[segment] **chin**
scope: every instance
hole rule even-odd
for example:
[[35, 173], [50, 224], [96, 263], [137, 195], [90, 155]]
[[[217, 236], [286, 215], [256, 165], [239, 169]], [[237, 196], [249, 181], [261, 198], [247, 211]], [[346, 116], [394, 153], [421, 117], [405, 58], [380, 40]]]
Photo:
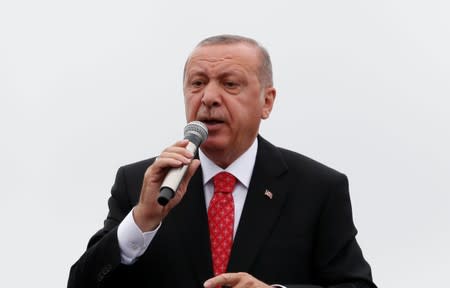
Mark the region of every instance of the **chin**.
[[202, 150], [207, 152], [208, 151], [223, 151], [228, 146], [224, 141], [220, 141], [219, 139], [210, 138], [208, 137], [206, 141], [201, 146]]

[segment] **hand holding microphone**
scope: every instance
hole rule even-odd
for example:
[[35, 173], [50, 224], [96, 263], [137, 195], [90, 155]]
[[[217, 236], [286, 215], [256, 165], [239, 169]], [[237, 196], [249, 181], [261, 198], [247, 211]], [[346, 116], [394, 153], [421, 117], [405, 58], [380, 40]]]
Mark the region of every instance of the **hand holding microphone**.
[[[178, 168], [173, 168], [169, 171], [164, 180], [161, 186], [160, 191], [160, 195], [158, 198], [158, 203], [163, 206], [164, 206], [172, 199], [176, 192], [182, 179], [187, 171], [188, 165], [184, 165]], [[208, 131], [206, 126], [202, 122], [198, 121], [193, 121], [185, 126], [184, 131], [184, 139], [188, 140], [189, 142], [186, 148], [195, 155], [199, 147], [206, 139], [208, 135]]]
[[202, 122], [194, 121], [187, 124], [184, 130], [184, 139], [166, 148], [148, 169], [145, 173], [139, 202], [133, 211], [134, 220], [141, 230], [146, 231], [154, 230], [169, 212], [183, 197], [190, 179], [200, 164], [199, 159], [193, 159], [200, 145], [206, 140], [208, 133], [206, 126]]

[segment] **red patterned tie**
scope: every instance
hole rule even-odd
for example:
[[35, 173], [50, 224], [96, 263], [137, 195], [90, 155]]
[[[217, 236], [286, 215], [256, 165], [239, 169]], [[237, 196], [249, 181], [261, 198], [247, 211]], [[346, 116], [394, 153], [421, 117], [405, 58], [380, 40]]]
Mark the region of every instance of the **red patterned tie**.
[[208, 214], [208, 219], [210, 235], [212, 257], [214, 274], [218, 275], [225, 272], [227, 267], [231, 250], [233, 239], [234, 213], [234, 204], [232, 194], [236, 182], [236, 178], [228, 172], [220, 172], [213, 178], [214, 186], [214, 195], [209, 205]]

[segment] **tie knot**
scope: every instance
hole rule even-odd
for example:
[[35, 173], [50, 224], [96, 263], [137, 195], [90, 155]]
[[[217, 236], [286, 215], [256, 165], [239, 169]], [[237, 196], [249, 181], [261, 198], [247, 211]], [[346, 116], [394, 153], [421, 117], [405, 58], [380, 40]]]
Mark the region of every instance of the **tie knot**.
[[217, 174], [216, 174], [213, 179], [214, 187], [214, 192], [231, 193], [234, 189], [234, 187], [236, 182], [236, 178], [231, 174], [227, 172], [221, 172]]

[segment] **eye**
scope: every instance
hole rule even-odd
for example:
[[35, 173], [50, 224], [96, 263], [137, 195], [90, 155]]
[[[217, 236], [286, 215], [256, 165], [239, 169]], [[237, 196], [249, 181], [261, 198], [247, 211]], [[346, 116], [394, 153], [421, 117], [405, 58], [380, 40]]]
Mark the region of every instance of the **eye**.
[[224, 83], [223, 84], [226, 89], [235, 89], [239, 87], [239, 83], [232, 81], [224, 81]]
[[195, 79], [197, 80], [193, 80], [191, 83], [191, 86], [195, 88], [199, 88], [203, 86], [204, 85], [204, 81], [199, 79]]

